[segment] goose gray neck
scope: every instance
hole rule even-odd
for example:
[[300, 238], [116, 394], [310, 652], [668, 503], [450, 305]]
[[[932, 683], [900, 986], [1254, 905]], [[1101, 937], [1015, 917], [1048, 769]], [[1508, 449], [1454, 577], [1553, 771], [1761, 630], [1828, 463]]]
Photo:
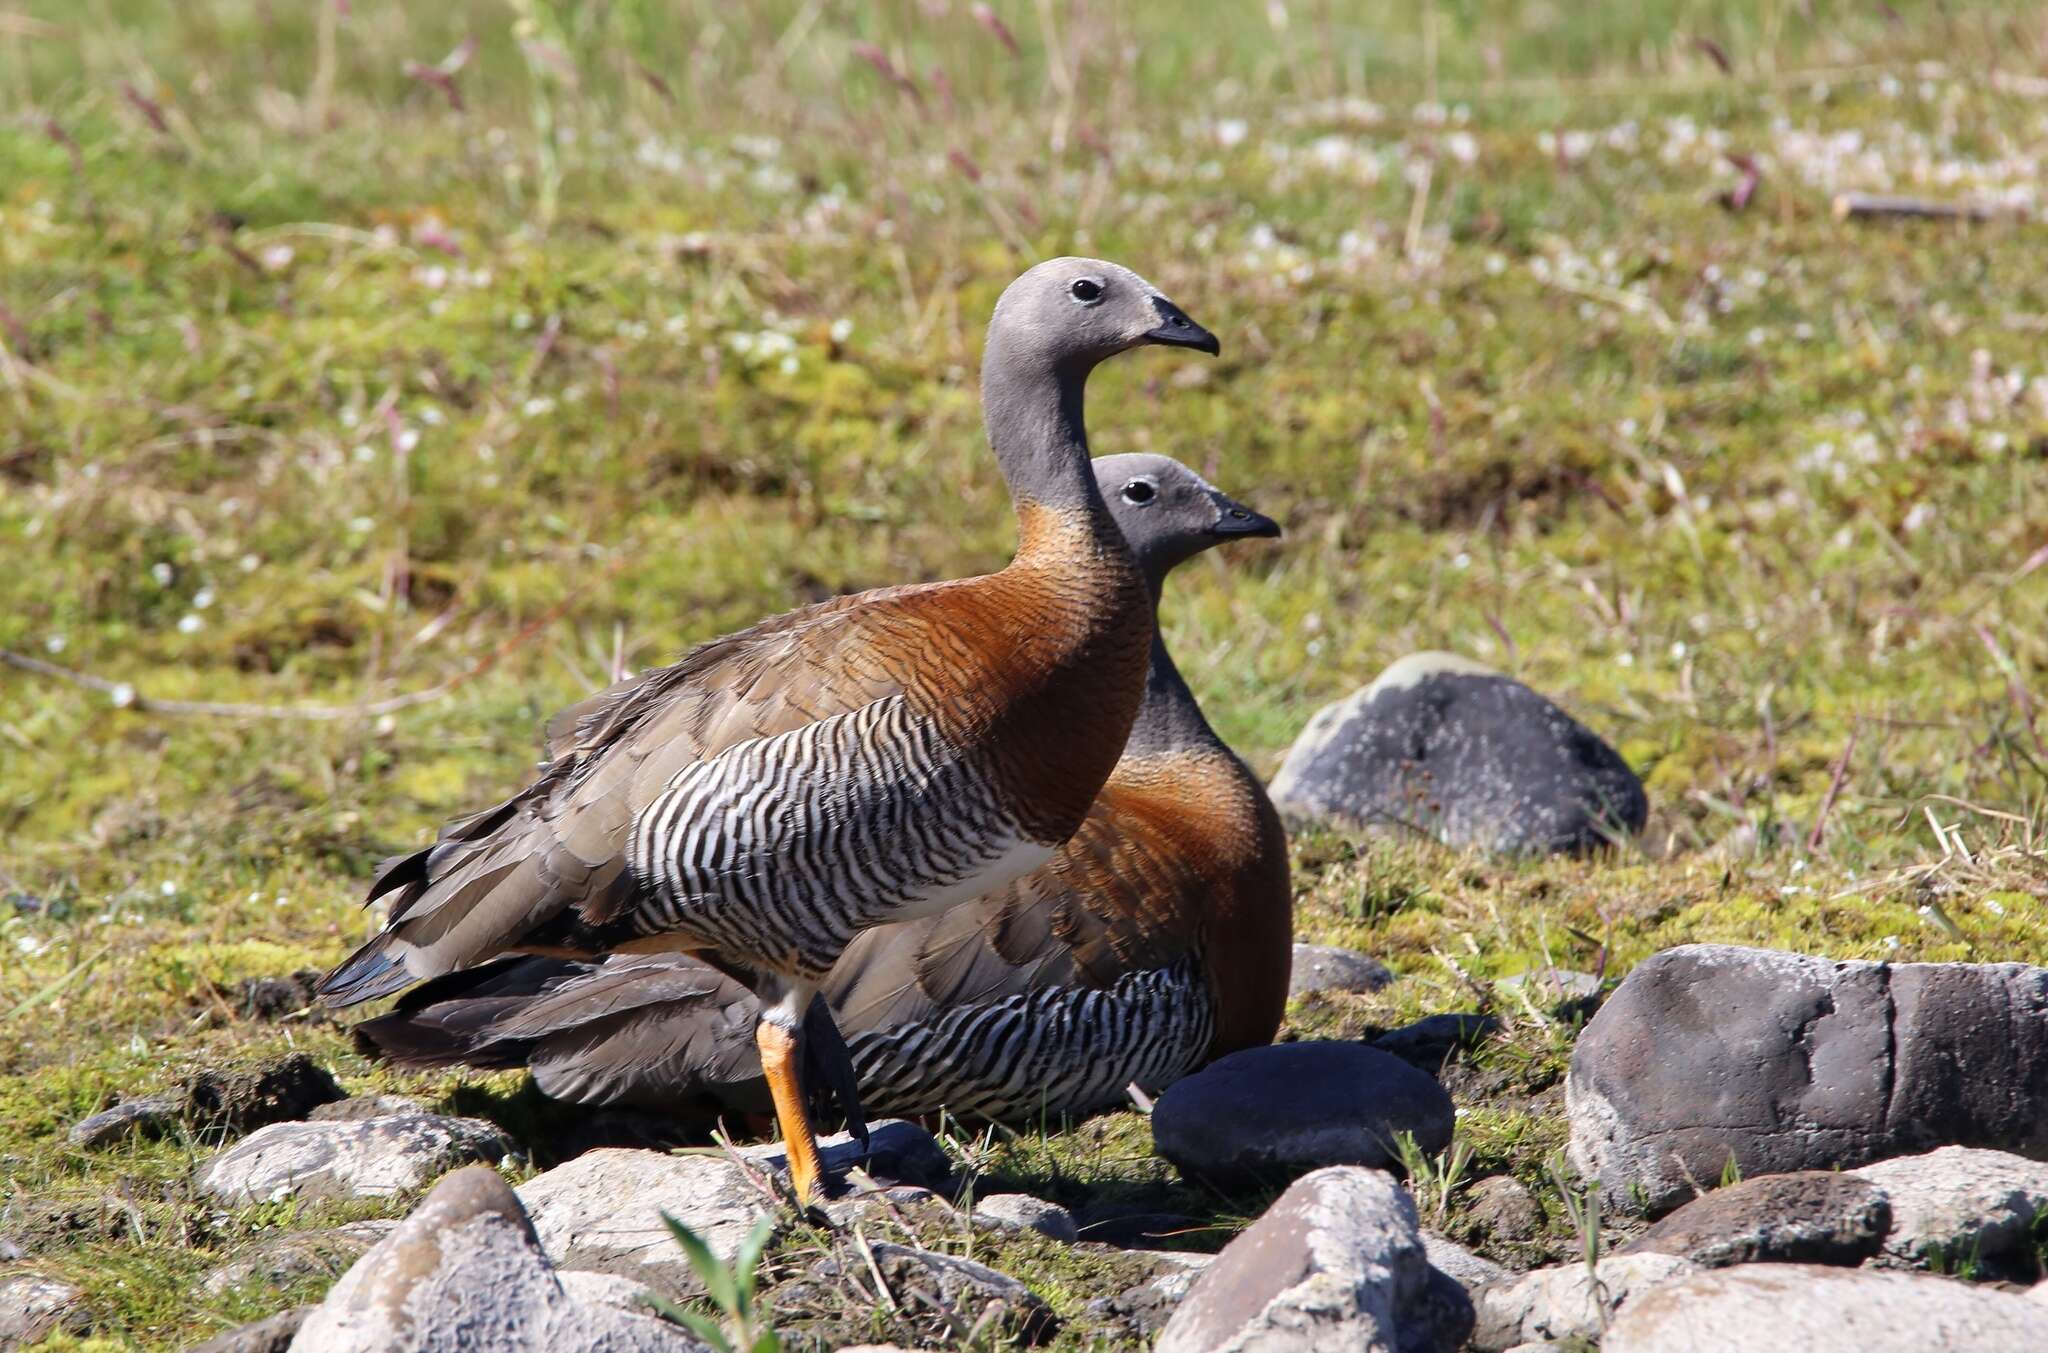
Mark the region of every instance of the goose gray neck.
[[1084, 412], [1085, 384], [1093, 364], [1049, 362], [1038, 356], [1019, 354], [996, 326], [992, 327], [983, 366], [982, 395], [989, 441], [1014, 502], [1020, 510], [1029, 505], [1085, 514], [1110, 536], [1120, 540], [1090, 469]]
[[1155, 628], [1143, 701], [1126, 746], [1126, 755], [1158, 754], [1221, 745], [1173, 661], [1160, 633]]

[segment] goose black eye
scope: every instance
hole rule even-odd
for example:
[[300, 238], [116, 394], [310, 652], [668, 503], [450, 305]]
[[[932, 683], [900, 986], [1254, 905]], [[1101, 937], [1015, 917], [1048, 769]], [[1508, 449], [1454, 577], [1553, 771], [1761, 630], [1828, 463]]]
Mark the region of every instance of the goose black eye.
[[1073, 281], [1069, 289], [1075, 299], [1083, 303], [1092, 303], [1100, 299], [1103, 293], [1103, 285], [1091, 279], [1084, 278]]
[[1153, 484], [1145, 480], [1140, 479], [1126, 483], [1121, 492], [1122, 499], [1130, 504], [1141, 506], [1151, 503], [1156, 497], [1156, 490]]

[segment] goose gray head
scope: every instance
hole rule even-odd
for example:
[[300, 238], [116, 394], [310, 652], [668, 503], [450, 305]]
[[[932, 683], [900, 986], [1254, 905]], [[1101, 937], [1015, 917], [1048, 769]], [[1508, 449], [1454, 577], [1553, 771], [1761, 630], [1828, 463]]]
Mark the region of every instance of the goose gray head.
[[1061, 257], [1038, 264], [1013, 281], [996, 304], [990, 327], [990, 346], [1011, 361], [1037, 360], [1069, 374], [1083, 374], [1101, 361], [1134, 347], [1150, 344], [1190, 348], [1213, 355], [1220, 351], [1220, 342], [1141, 276], [1120, 265], [1096, 259]]
[[1095, 459], [1092, 464], [1099, 490], [1155, 593], [1167, 572], [1206, 549], [1229, 540], [1251, 537], [1276, 538], [1282, 534], [1280, 524], [1228, 497], [1190, 469], [1172, 458], [1154, 454], [1124, 454]]

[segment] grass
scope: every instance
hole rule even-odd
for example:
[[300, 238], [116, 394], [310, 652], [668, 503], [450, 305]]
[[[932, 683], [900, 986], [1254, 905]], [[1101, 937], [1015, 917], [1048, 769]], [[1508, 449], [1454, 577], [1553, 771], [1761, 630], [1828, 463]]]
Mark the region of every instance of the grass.
[[[1607, 736], [1646, 779], [1655, 813], [1642, 842], [1605, 860], [1508, 863], [1310, 832], [1295, 840], [1299, 936], [1371, 950], [1401, 976], [1385, 993], [1297, 1006], [1291, 1033], [1351, 1035], [1491, 999], [1491, 980], [1547, 964], [1618, 974], [1662, 946], [1711, 939], [1873, 959], [2048, 959], [2042, 841], [2048, 668], [2048, 297], [2039, 224], [1837, 222], [1832, 194], [1872, 189], [2036, 208], [2048, 148], [2041, 16], [1997, 7], [1746, 4], [1229, 6], [1195, 33], [1175, 5], [828, 6], [357, 0], [350, 7], [11, 0], [0, 35], [0, 648], [99, 679], [112, 690], [0, 667], [0, 1233], [31, 1240], [32, 1264], [87, 1286], [95, 1340], [166, 1348], [308, 1297], [320, 1284], [203, 1296], [194, 1279], [261, 1235], [405, 1207], [213, 1210], [188, 1185], [201, 1146], [174, 1138], [82, 1153], [62, 1133], [90, 1110], [205, 1068], [309, 1050], [348, 1084], [528, 1113], [513, 1078], [407, 1080], [363, 1063], [333, 1023], [239, 1015], [239, 983], [334, 962], [369, 926], [356, 904], [373, 862], [519, 781], [542, 717], [605, 679], [807, 597], [999, 564], [1012, 531], [977, 428], [978, 332], [1001, 285], [1032, 258], [1077, 250], [1130, 261], [1225, 339], [1220, 362], [1129, 357], [1096, 377], [1097, 449], [1171, 451], [1288, 526], [1287, 540], [1196, 562], [1175, 578], [1165, 623], [1183, 668], [1223, 734], [1269, 770], [1312, 711], [1413, 649], [1454, 648], [1530, 680]], [[1502, 999], [1508, 1030], [1453, 1065], [1471, 1178], [1512, 1171], [1546, 1200], [1553, 1259], [1577, 1248], [1544, 1161], [1557, 1146], [1570, 1027]], [[1210, 1248], [1260, 1201], [1194, 1195], [1150, 1157], [1143, 1119], [1130, 1113], [990, 1144], [993, 1167], [1059, 1196], [1112, 1190], [1200, 1218]], [[1004, 1258], [1072, 1311], [1087, 1284], [1029, 1245]], [[1718, 204], [1742, 179], [1730, 156], [1753, 156], [1763, 175], [1741, 210]], [[349, 717], [268, 717], [277, 707], [354, 707], [429, 697]]]

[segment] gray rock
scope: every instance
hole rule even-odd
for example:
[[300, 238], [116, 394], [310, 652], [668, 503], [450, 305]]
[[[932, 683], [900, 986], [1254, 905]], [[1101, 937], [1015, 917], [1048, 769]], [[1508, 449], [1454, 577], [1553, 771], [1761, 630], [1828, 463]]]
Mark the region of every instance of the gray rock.
[[1785, 1264], [1763, 1264], [1713, 1270], [1682, 1278], [1643, 1295], [1618, 1314], [1600, 1345], [1602, 1353], [1896, 1353], [1926, 1353], [1930, 1350], [1969, 1350], [1973, 1353], [2033, 1353], [2048, 1345], [2048, 1312], [2022, 1296], [1924, 1275]]
[[[783, 1148], [773, 1143], [736, 1148], [736, 1159], [710, 1154], [673, 1155], [640, 1150], [604, 1149], [590, 1151], [523, 1184], [517, 1192], [549, 1257], [559, 1266], [624, 1274], [671, 1296], [691, 1295], [702, 1289], [661, 1217], [664, 1211], [695, 1231], [721, 1259], [730, 1259], [759, 1217], [778, 1215], [771, 1177], [787, 1178]], [[871, 1126], [874, 1157], [866, 1168], [900, 1178], [910, 1175], [944, 1184], [949, 1162], [929, 1132], [901, 1120], [888, 1120]], [[827, 1170], [837, 1172], [861, 1161], [860, 1148], [843, 1133], [820, 1142]]]
[[[987, 1266], [963, 1258], [892, 1243], [874, 1242], [867, 1247], [886, 1287], [899, 1307], [922, 1326], [915, 1312], [947, 1310], [970, 1324], [986, 1318], [985, 1332], [997, 1342], [1009, 1340], [1033, 1346], [1055, 1335], [1060, 1322], [1050, 1307], [1021, 1281]], [[849, 1276], [839, 1267], [843, 1261], [853, 1263], [863, 1286], [872, 1282], [863, 1257], [822, 1259], [812, 1270], [820, 1282], [842, 1289]], [[923, 1333], [919, 1343], [949, 1341], [947, 1334], [958, 1335], [948, 1322], [938, 1321]]]
[[319, 1105], [305, 1115], [306, 1120], [319, 1122], [359, 1121], [371, 1118], [421, 1114], [429, 1111], [421, 1101], [407, 1096], [374, 1093], [365, 1095], [353, 1096]]
[[1428, 1265], [1412, 1199], [1388, 1175], [1354, 1166], [1318, 1170], [1295, 1182], [1261, 1218], [1231, 1242], [1197, 1280], [1160, 1335], [1154, 1353], [1313, 1353], [1318, 1350], [1356, 1350], [1360, 1353], [1429, 1353], [1456, 1348], [1470, 1325], [1470, 1303], [1459, 1288]]
[[1512, 993], [1526, 994], [1531, 1004], [1540, 1011], [1556, 1011], [1566, 1013], [1589, 1012], [1596, 1007], [1604, 986], [1603, 979], [1596, 974], [1546, 967], [1523, 972], [1500, 979], [1495, 985]]
[[1923, 1155], [1881, 1161], [1851, 1172], [1850, 1176], [1882, 1191], [1889, 1203], [1890, 1228], [1882, 1243], [1886, 1263], [1954, 1271], [1966, 1265], [1999, 1260], [2030, 1249], [2037, 1234], [2037, 1223], [2048, 1214], [2048, 1165], [2003, 1152], [1949, 1146]]
[[1504, 1278], [1509, 1273], [1506, 1269], [1437, 1234], [1425, 1231], [1422, 1236], [1426, 1256], [1431, 1266], [1469, 1292], [1484, 1285]]
[[1289, 996], [1296, 997], [1319, 993], [1370, 993], [1382, 990], [1395, 980], [1395, 976], [1385, 964], [1367, 954], [1340, 947], [1297, 943], [1293, 945]]
[[2024, 1298], [2048, 1307], [2048, 1279], [2035, 1284], [2023, 1294]]
[[1149, 1347], [1171, 1314], [1178, 1308], [1200, 1273], [1214, 1261], [1214, 1256], [1166, 1251], [1120, 1251], [1124, 1258], [1149, 1258], [1156, 1261], [1156, 1269], [1147, 1280], [1124, 1288], [1117, 1295], [1094, 1298], [1086, 1307], [1087, 1315], [1099, 1326], [1109, 1327], [1091, 1331], [1092, 1338], [1118, 1346], [1125, 1342]]
[[1756, 1177], [1708, 1193], [1680, 1207], [1623, 1249], [1622, 1253], [1651, 1252], [1676, 1255], [1708, 1268], [1756, 1262], [1784, 1262], [1855, 1266], [1877, 1254], [1892, 1220], [1892, 1209], [1883, 1190], [1853, 1175], [1810, 1171]]
[[323, 1230], [284, 1233], [258, 1242], [210, 1272], [201, 1280], [201, 1290], [210, 1297], [254, 1282], [274, 1288], [309, 1275], [337, 1276], [398, 1225], [394, 1220], [370, 1219]]
[[598, 1353], [700, 1353], [705, 1346], [660, 1320], [574, 1299], [553, 1274], [514, 1194], [491, 1168], [472, 1166], [445, 1179], [404, 1222], [352, 1267], [299, 1329], [291, 1347], [299, 1353], [391, 1353], [421, 1349], [471, 1349], [507, 1353], [573, 1348]]
[[995, 1194], [977, 1201], [972, 1214], [974, 1219], [1004, 1228], [1031, 1230], [1055, 1240], [1072, 1243], [1079, 1239], [1078, 1227], [1074, 1217], [1066, 1208], [1023, 1194]]
[[1472, 661], [1447, 653], [1419, 653], [1392, 664], [1370, 686], [1318, 712], [1294, 744], [1270, 788], [1283, 815], [1365, 829], [1421, 832], [1451, 845], [1511, 853], [1577, 852], [1597, 848], [1642, 829], [1648, 806], [1641, 782], [1613, 749], [1547, 699], [1523, 684]]
[[0, 1353], [37, 1344], [61, 1330], [82, 1332], [86, 1324], [82, 1290], [70, 1284], [31, 1273], [0, 1274]]
[[150, 1136], [159, 1134], [177, 1120], [184, 1101], [177, 1095], [156, 1095], [123, 1102], [91, 1115], [73, 1125], [67, 1135], [71, 1145], [87, 1150], [102, 1148], [138, 1133]]
[[645, 1284], [621, 1275], [589, 1271], [561, 1270], [556, 1273], [557, 1280], [572, 1299], [583, 1304], [609, 1307], [630, 1313], [644, 1315], [650, 1314], [650, 1294]]
[[1485, 1286], [1472, 1294], [1476, 1317], [1470, 1345], [1484, 1353], [1539, 1341], [1597, 1340], [1611, 1318], [1655, 1287], [1700, 1271], [1686, 1259], [1660, 1254], [1612, 1255], [1599, 1261], [1596, 1278], [1582, 1262], [1539, 1269]]
[[192, 1347], [185, 1353], [286, 1353], [299, 1329], [315, 1308], [308, 1306], [287, 1310], [261, 1320], [241, 1326]]
[[1693, 1195], [1694, 1185], [1719, 1179], [1731, 1158], [1745, 1178], [1798, 1170], [1843, 1168], [1945, 1145], [1980, 1146], [2048, 1159], [2048, 1051], [2048, 969], [2023, 966], [1844, 962], [1732, 946], [1694, 945], [1658, 953], [1631, 972], [1578, 1038], [1566, 1084], [1572, 1160], [1584, 1174], [1600, 1177], [1610, 1203], [1659, 1213]]
[[1340, 1164], [1379, 1166], [1395, 1161], [1395, 1134], [1409, 1131], [1426, 1152], [1440, 1151], [1450, 1143], [1455, 1113], [1450, 1097], [1433, 1078], [1391, 1055], [1351, 1043], [1329, 1041], [1274, 1045], [1238, 1051], [1173, 1084], [1158, 1098], [1151, 1120], [1156, 1150], [1185, 1173], [1221, 1184], [1279, 1183], [1321, 1166]]
[[287, 1198], [386, 1197], [417, 1188], [450, 1169], [474, 1161], [498, 1161], [511, 1147], [492, 1125], [478, 1120], [419, 1113], [358, 1121], [277, 1123], [264, 1128], [219, 1153], [202, 1169], [197, 1181], [201, 1193], [232, 1206]]
[[1466, 1216], [1494, 1239], [1511, 1242], [1527, 1241], [1535, 1237], [1543, 1225], [1541, 1212], [1528, 1188], [1510, 1175], [1486, 1177], [1468, 1186]]

